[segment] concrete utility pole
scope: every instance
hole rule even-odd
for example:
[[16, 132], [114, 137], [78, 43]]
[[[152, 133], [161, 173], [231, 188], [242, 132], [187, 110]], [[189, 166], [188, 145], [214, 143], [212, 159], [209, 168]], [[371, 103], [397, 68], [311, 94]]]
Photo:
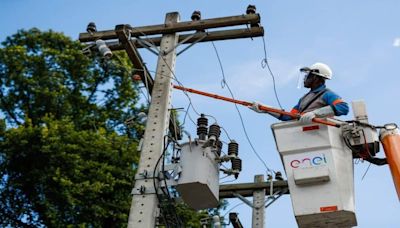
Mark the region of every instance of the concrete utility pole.
[[[228, 184], [224, 185], [220, 185], [219, 195], [220, 199], [227, 198], [238, 198], [253, 209], [252, 220], [252, 228], [264, 228], [264, 209], [266, 208], [283, 195], [285, 194], [289, 194], [288, 183], [282, 180], [274, 181], [270, 180], [265, 183], [263, 175], [256, 175], [253, 183]], [[253, 203], [246, 199], [245, 197], [253, 197]], [[240, 228], [240, 225], [231, 221], [235, 228], [238, 227]], [[267, 200], [271, 200], [266, 206], [266, 194], [268, 194]], [[236, 213], [234, 220], [238, 220]]]
[[[260, 190], [255, 190], [253, 193], [253, 204], [252, 223], [252, 228], [264, 228], [264, 216], [265, 196], [265, 189], [258, 189]], [[256, 175], [254, 179], [255, 184], [256, 183], [260, 183], [264, 181], [264, 176], [262, 175]]]
[[[141, 79], [151, 93], [151, 101], [141, 152], [139, 165], [135, 179], [135, 183], [132, 192], [133, 197], [129, 215], [128, 228], [153, 228], [157, 225], [156, 220], [159, 215], [158, 197], [159, 183], [159, 170], [156, 164], [163, 154], [165, 149], [165, 137], [168, 133], [168, 127], [171, 134], [177, 141], [179, 130], [174, 126], [175, 120], [170, 119], [172, 80], [174, 76], [175, 60], [177, 55], [188, 49], [192, 45], [200, 42], [255, 37], [262, 36], [265, 32], [259, 24], [261, 18], [255, 11], [249, 11], [244, 15], [201, 20], [200, 15], [192, 16], [192, 21], [179, 22], [179, 14], [175, 12], [166, 14], [165, 24], [137, 27], [132, 27], [128, 25], [117, 25], [115, 30], [97, 31], [94, 24], [90, 22], [91, 30], [86, 33], [80, 33], [79, 41], [88, 43], [92, 50], [97, 48], [92, 43], [100, 39], [107, 41], [106, 46], [113, 51], [118, 50], [125, 50], [128, 55]], [[158, 55], [158, 60], [155, 79], [152, 78], [136, 48], [145, 48]], [[233, 26], [246, 25], [246, 28], [207, 32], [207, 29]], [[191, 44], [177, 53], [176, 49], [183, 44]], [[148, 35], [162, 35], [149, 38]], [[179, 36], [178, 32], [187, 32]], [[188, 35], [187, 31], [195, 31]]]
[[[159, 169], [156, 165], [157, 161], [162, 155], [165, 149], [165, 141], [164, 137], [167, 133], [171, 102], [172, 79], [174, 76], [173, 71], [175, 66], [176, 54], [175, 46], [177, 43], [178, 37], [176, 33], [172, 33], [163, 35], [160, 46], [160, 54], [158, 58], [157, 67], [149, 112], [145, 132], [141, 156], [137, 173], [143, 177], [142, 179], [136, 179], [134, 188], [132, 192], [133, 196], [129, 217], [128, 228], [141, 227], [155, 227], [155, 219], [158, 215], [158, 201], [157, 196], [159, 188], [159, 182], [153, 174], [154, 173], [159, 174]], [[175, 23], [179, 21], [179, 13], [167, 13], [165, 23], [167, 25]], [[155, 182], [156, 189], [153, 188]]]

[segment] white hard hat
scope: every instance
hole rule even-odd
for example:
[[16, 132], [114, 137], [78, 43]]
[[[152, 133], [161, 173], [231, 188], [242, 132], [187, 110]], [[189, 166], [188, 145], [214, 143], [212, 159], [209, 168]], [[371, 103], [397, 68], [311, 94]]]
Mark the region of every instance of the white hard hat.
[[310, 73], [308, 72], [312, 72], [314, 74], [330, 80], [332, 77], [332, 71], [329, 66], [323, 63], [316, 62], [318, 63], [314, 63], [312, 66], [308, 67], [304, 67], [300, 69], [300, 71]]

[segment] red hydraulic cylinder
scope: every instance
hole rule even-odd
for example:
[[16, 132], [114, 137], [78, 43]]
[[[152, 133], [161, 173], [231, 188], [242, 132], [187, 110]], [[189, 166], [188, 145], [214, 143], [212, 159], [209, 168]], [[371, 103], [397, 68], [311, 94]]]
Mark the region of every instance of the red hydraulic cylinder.
[[400, 200], [400, 133], [398, 127], [394, 127], [391, 129], [386, 128], [381, 130], [380, 135], [380, 140], [383, 145], [384, 150], [387, 160], [388, 164], [390, 168], [393, 179], [394, 184], [396, 189], [399, 200]]

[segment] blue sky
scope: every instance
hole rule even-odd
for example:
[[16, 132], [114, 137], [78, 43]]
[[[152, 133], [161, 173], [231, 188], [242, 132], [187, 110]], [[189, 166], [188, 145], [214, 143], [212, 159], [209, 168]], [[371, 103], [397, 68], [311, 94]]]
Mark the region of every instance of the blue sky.
[[[276, 77], [276, 84], [281, 104], [289, 110], [307, 90], [296, 88], [299, 67], [318, 62], [328, 63], [333, 71], [333, 79], [326, 85], [348, 101], [363, 99], [366, 103], [370, 122], [377, 125], [393, 122], [400, 123], [398, 94], [400, 81], [400, 48], [394, 45], [396, 37], [400, 37], [400, 0], [356, 0], [352, 1], [338, 0], [318, 1], [314, 0], [292, 1], [273, 0], [267, 1], [212, 1], [208, 0], [198, 1], [183, 0], [167, 1], [127, 1], [23, 0], [0, 0], [0, 40], [22, 28], [27, 29], [35, 27], [45, 30], [52, 29], [77, 39], [80, 32], [84, 32], [88, 22], [95, 21], [99, 30], [113, 29], [115, 25], [126, 23], [136, 26], [163, 24], [166, 12], [179, 11], [182, 21], [190, 20], [191, 13], [195, 10], [201, 10], [203, 19], [243, 14], [248, 4], [255, 4], [261, 16], [261, 25], [265, 28], [267, 49], [270, 65]], [[221, 41], [215, 42], [222, 62], [227, 80], [236, 98], [251, 101], [259, 101], [273, 106], [277, 106], [273, 91], [271, 76], [260, 66], [263, 55], [263, 44], [261, 38], [249, 39]], [[400, 208], [388, 167], [371, 166], [365, 178], [360, 180], [369, 164], [364, 163], [355, 165], [355, 187], [356, 211], [359, 227], [366, 228], [372, 227], [391, 228], [400, 223]], [[189, 87], [229, 96], [227, 89], [221, 87], [222, 75], [211, 43], [201, 43], [191, 48], [177, 58], [176, 75], [183, 85]], [[192, 101], [198, 111], [215, 116], [219, 122], [240, 145], [240, 155], [243, 161], [243, 172], [235, 183], [252, 181], [255, 174], [265, 174], [265, 170], [252, 151], [244, 135], [237, 112], [232, 104], [192, 95]], [[272, 169], [284, 171], [269, 126], [276, 121], [272, 117], [255, 113], [244, 107], [240, 107], [250, 138], [258, 152]], [[266, 227], [296, 227], [289, 196], [284, 196], [266, 210]], [[251, 226], [251, 209], [244, 204], [235, 209], [246, 228]], [[176, 107], [187, 107], [187, 98], [180, 92], [174, 92], [172, 104]], [[155, 70], [156, 56], [145, 50], [140, 51], [150, 70]], [[184, 127], [194, 135], [194, 127], [189, 120]], [[239, 200], [231, 200], [229, 208], [237, 204]], [[341, 119], [353, 119], [351, 113]], [[197, 118], [192, 111], [192, 118]]]

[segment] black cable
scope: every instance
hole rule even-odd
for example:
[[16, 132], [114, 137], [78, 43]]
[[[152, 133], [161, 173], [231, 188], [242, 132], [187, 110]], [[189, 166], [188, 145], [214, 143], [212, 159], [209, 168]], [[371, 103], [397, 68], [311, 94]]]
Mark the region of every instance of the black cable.
[[[180, 145], [179, 144], [176, 140], [171, 137], [167, 135], [164, 137], [163, 144], [164, 149], [163, 154], [163, 160], [162, 167], [163, 179], [167, 193], [170, 204], [173, 208], [172, 212], [175, 218], [176, 224], [177, 222], [178, 227], [181, 227], [182, 225], [178, 215], [177, 214], [175, 206], [173, 205], [174, 203], [171, 196], [169, 191], [167, 181], [166, 183], [164, 164], [165, 166], [165, 154], [168, 148], [171, 141], [175, 142], [174, 143], [174, 145], [176, 144]], [[166, 146], [165, 144], [165, 140], [166, 136], [168, 138], [168, 142]], [[164, 190], [162, 188], [163, 193], [165, 194]]]
[[270, 67], [267, 57], [266, 44], [265, 40], [265, 36], [262, 37], [264, 53], [264, 58], [261, 63], [262, 68], [265, 68], [266, 65], [268, 69], [273, 81], [273, 86], [275, 97], [277, 101], [280, 108], [281, 109], [283, 110], [283, 108], [280, 102], [277, 92], [276, 88], [275, 77]]
[[[235, 107], [239, 115], [240, 121], [247, 140], [252, 149], [252, 150], [260, 161], [261, 161], [268, 172], [272, 172], [273, 174], [273, 170], [271, 170], [265, 162], [257, 152], [254, 147], [248, 135], [243, 119], [240, 111], [236, 103], [235, 102]], [[233, 93], [228, 84], [226, 80], [224, 71], [222, 63], [218, 53], [218, 51], [214, 43], [215, 42], [211, 42], [213, 46], [219, 63], [222, 74], [223, 80], [222, 82], [225, 84], [233, 100], [234, 98], [235, 100]]]
[[153, 171], [153, 184], [156, 196], [159, 204], [160, 210], [160, 214], [161, 214], [165, 224], [167, 228], [169, 228], [170, 227], [168, 222], [163, 211], [162, 204], [161, 206], [162, 201], [158, 193], [158, 188], [156, 186], [156, 180], [155, 182], [156, 176], [156, 171], [159, 163], [165, 151], [165, 149], [162, 154], [157, 161]]
[[[182, 90], [182, 91], [188, 99], [189, 103], [188, 107], [185, 114], [183, 123], [185, 123], [186, 117], [188, 116], [191, 121], [197, 126], [196, 124], [188, 113], [190, 108], [199, 116], [200, 116], [200, 114], [196, 109], [194, 106], [192, 101], [189, 95], [186, 91]], [[172, 69], [166, 61], [165, 61], [163, 57], [162, 59], [173, 75], [173, 76], [175, 76], [170, 78], [176, 81], [181, 87], [185, 87], [178, 79], [176, 75]], [[222, 64], [220, 64], [222, 72], [223, 72], [224, 81], [232, 95], [233, 98], [233, 96], [232, 92], [229, 87], [225, 80], [225, 75], [223, 71]], [[139, 30], [135, 28], [132, 28], [132, 29], [137, 31], [146, 37], [148, 37], [146, 34]], [[222, 128], [230, 141], [231, 139], [227, 132], [224, 128]], [[242, 122], [243, 124], [243, 120], [239, 111], [236, 104], [235, 103], [236, 108], [239, 113]], [[214, 116], [210, 115], [205, 115], [211, 117], [217, 122], [216, 118]], [[171, 77], [169, 76], [169, 75], [163, 74], [163, 76]], [[219, 60], [218, 52], [216, 52], [218, 57]], [[156, 46], [153, 42], [152, 45]], [[254, 151], [254, 147], [252, 145], [253, 149]], [[215, 44], [212, 41], [213, 45]], [[258, 155], [259, 159], [261, 158]], [[180, 125], [183, 126], [183, 124]]]
[[364, 174], [363, 175], [361, 180], [363, 180], [369, 170], [370, 167], [372, 163], [369, 163], [369, 164]]
[[[160, 212], [162, 216], [166, 226], [169, 228], [170, 226], [169, 222], [165, 215], [165, 209], [161, 204], [162, 200], [161, 200], [159, 195], [158, 194], [158, 189], [155, 182], [156, 175], [156, 171], [159, 164], [161, 160], [162, 157], [163, 159], [163, 164], [165, 161], [165, 154], [169, 146], [170, 142], [169, 139], [167, 145], [165, 145], [165, 137], [170, 137], [167, 135], [165, 136], [164, 135], [163, 146], [163, 151], [161, 155], [158, 159], [156, 163], [155, 167], [153, 171], [153, 184], [157, 198], [159, 202], [160, 206]], [[175, 218], [175, 220], [179, 227], [183, 226], [182, 225], [178, 215], [177, 214], [176, 210], [169, 192], [167, 183], [166, 182], [165, 178], [164, 177], [164, 182], [167, 192], [168, 193], [165, 192], [163, 188], [161, 188], [162, 191], [164, 195], [168, 196], [169, 206], [173, 206], [173, 209], [172, 213]], [[162, 172], [164, 176], [164, 165], [162, 165]], [[172, 226], [175, 227], [177, 226]]]

